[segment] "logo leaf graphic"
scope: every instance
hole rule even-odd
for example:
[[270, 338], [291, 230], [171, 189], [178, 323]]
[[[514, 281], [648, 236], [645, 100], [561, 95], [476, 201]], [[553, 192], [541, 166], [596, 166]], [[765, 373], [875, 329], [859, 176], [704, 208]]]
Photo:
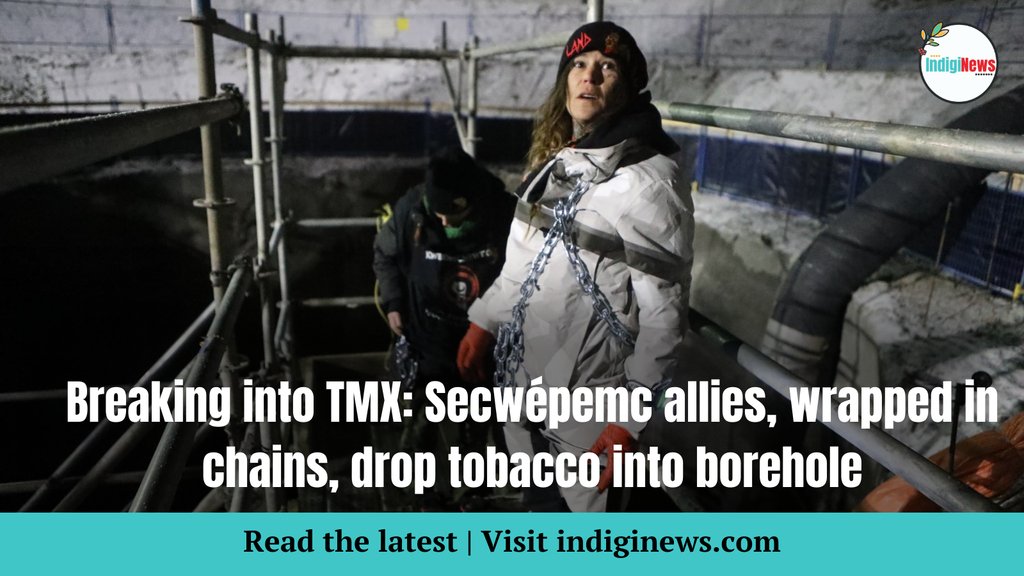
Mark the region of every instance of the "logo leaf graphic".
[[942, 23], [940, 22], [938, 23], [937, 23], [933, 29], [932, 34], [934, 36], [938, 34], [942, 29]]
[[922, 40], [927, 40], [927, 36], [924, 30], [922, 29], [920, 32], [920, 33]]
[[939, 32], [935, 34], [934, 35], [935, 38], [942, 37], [949, 33], [948, 29], [944, 29]]
[[933, 41], [929, 41], [928, 44], [930, 46], [938, 46], [939, 44]]

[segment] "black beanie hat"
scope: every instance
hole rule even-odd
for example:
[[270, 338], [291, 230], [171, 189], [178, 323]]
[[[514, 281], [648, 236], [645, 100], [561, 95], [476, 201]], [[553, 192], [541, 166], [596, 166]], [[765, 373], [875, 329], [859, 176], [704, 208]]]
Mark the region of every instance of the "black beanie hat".
[[480, 191], [482, 184], [480, 169], [474, 160], [458, 146], [444, 147], [431, 154], [427, 170], [425, 189], [426, 198], [431, 211], [442, 214], [456, 214], [464, 211], [471, 205]]
[[573, 57], [587, 51], [597, 50], [617, 61], [624, 77], [628, 79], [634, 91], [638, 93], [646, 87], [648, 80], [647, 63], [634, 38], [623, 28], [606, 20], [585, 24], [572, 33], [564, 47], [558, 69], [560, 76]]

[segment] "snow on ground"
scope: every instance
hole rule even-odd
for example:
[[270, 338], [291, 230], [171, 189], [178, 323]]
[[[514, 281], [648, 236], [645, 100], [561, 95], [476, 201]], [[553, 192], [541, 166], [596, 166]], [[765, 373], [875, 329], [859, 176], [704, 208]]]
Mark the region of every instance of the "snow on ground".
[[[854, 294], [847, 311], [837, 385], [874, 386], [933, 386], [945, 380], [962, 382], [980, 369], [990, 373], [998, 394], [998, 415], [1001, 422], [1024, 409], [1024, 305], [990, 293], [985, 289], [938, 273], [914, 258], [898, 254]], [[715, 195], [694, 194], [697, 228], [697, 247], [691, 303], [749, 343], [758, 345], [779, 284], [790, 266], [825, 225], [817, 220]], [[905, 422], [891, 431], [898, 439], [928, 455], [948, 446], [950, 424]], [[958, 437], [963, 438], [996, 425], [988, 423], [961, 423]]]

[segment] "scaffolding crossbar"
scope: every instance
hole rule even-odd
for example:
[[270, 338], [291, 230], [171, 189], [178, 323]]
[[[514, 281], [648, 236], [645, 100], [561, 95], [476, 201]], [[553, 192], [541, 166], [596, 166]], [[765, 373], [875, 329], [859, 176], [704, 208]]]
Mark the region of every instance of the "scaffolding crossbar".
[[207, 100], [139, 111], [103, 115], [16, 127], [0, 130], [0, 192], [14, 189], [49, 178], [193, 129], [238, 115], [243, 109], [241, 99], [228, 93]]
[[664, 119], [852, 148], [1001, 171], [1024, 172], [1024, 136], [952, 129], [946, 129], [853, 120], [848, 119], [671, 102], [657, 101], [656, 105]]

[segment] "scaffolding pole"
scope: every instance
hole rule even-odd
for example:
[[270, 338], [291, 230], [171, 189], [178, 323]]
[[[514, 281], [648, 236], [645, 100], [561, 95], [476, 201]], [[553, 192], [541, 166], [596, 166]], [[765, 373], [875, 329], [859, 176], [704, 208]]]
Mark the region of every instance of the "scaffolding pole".
[[586, 22], [591, 22], [602, 21], [604, 18], [604, 4], [603, 0], [587, 0], [587, 9]]
[[[276, 52], [270, 52], [269, 79], [271, 87], [269, 98], [270, 109], [269, 114], [270, 125], [269, 132], [269, 139], [271, 154], [271, 175], [274, 211], [274, 230], [272, 237], [277, 238], [276, 249], [281, 306], [277, 322], [278, 329], [275, 335], [275, 346], [283, 349], [283, 342], [291, 340], [291, 332], [286, 313], [290, 299], [287, 259], [286, 217], [282, 204], [282, 153], [284, 141], [283, 116], [284, 85], [286, 78], [287, 59]], [[284, 46], [283, 25], [283, 17], [279, 24], [282, 33], [279, 37], [271, 30], [271, 40], [275, 45]]]
[[469, 51], [469, 57], [478, 59], [497, 55], [546, 49], [560, 47], [564, 45], [566, 40], [572, 31], [568, 30], [563, 32], [547, 34], [533, 39], [512, 43], [481, 48], [477, 47], [473, 48]]
[[301, 301], [302, 307], [314, 307], [318, 308], [329, 307], [345, 307], [352, 308], [362, 306], [367, 306], [376, 304], [376, 299], [372, 296], [354, 296], [352, 297], [318, 298], [305, 299]]
[[[202, 334], [211, 323], [216, 307], [211, 303], [135, 383], [132, 388], [143, 386], [155, 380], [160, 380], [170, 367], [183, 362], [191, 353], [189, 347], [197, 345]], [[42, 485], [38, 487], [29, 499], [21, 506], [20, 511], [31, 511], [50, 494], [56, 484], [69, 475], [96, 447], [108, 434], [115, 425], [104, 418], [58, 467]]]
[[[247, 61], [250, 132], [251, 157], [248, 162], [252, 167], [256, 226], [257, 248], [256, 264], [258, 268], [265, 263], [267, 254], [267, 229], [265, 213], [264, 178], [263, 169], [264, 164], [263, 145], [262, 106], [260, 51], [249, 46], [246, 50]], [[245, 13], [246, 30], [250, 33], [258, 36], [258, 19], [255, 13]]]
[[[275, 370], [277, 363], [276, 349], [274, 345], [274, 319], [268, 275], [266, 271], [268, 247], [264, 182], [264, 167], [260, 52], [257, 47], [246, 47], [249, 90], [250, 138], [252, 156], [249, 162], [253, 171], [254, 203], [257, 237], [257, 254], [254, 271], [259, 293], [264, 361], [262, 374], [264, 378]], [[261, 422], [258, 427], [262, 446], [267, 449], [280, 442], [275, 423]], [[276, 488], [268, 485], [264, 490], [266, 511], [278, 511], [279, 505]], [[245, 13], [246, 32], [258, 38], [258, 16], [253, 13]]]
[[[9, 482], [0, 484], [0, 495], [15, 495], [34, 491], [49, 481], [49, 479], [32, 480]], [[102, 479], [102, 485], [106, 486], [113, 485], [138, 485], [144, 475], [144, 471], [131, 471], [109, 474]], [[69, 484], [80, 481], [83, 477], [77, 476], [71, 476], [58, 481], [58, 488]], [[193, 468], [184, 470], [184, 477], [200, 478], [200, 470]]]
[[[203, 423], [197, 422], [170, 422], [166, 427], [138, 492], [130, 508], [131, 512], [152, 511], [166, 511], [170, 509], [180, 478], [193, 444], [195, 435]], [[252, 280], [252, 269], [250, 263], [242, 259], [236, 266], [215, 317], [207, 333], [202, 349], [196, 357], [184, 386], [209, 388], [217, 373], [228, 348], [227, 337], [232, 331], [247, 290]]]
[[[874, 425], [867, 429], [862, 428], [860, 423], [839, 421], [835, 402], [829, 399], [831, 421], [822, 423], [850, 442], [884, 467], [901, 477], [942, 508], [949, 511], [991, 512], [1003, 510], [985, 498], [932, 462]], [[691, 308], [689, 314], [691, 329], [706, 340], [719, 347], [729, 355], [744, 369], [785, 398], [790, 399], [790, 389], [805, 388], [808, 384], [768, 357], [739, 339]]]
[[1024, 172], [1024, 136], [953, 129], [944, 129], [824, 117], [680, 103], [662, 102], [654, 102], [665, 119], [839, 146], [1001, 171]]
[[[221, 140], [221, 126], [217, 124], [206, 124], [200, 130], [202, 150], [204, 183], [204, 199], [194, 201], [194, 205], [206, 210], [210, 251], [210, 277], [215, 303], [219, 305], [223, 297], [228, 276], [224, 266], [233, 259], [234, 250], [230, 243], [232, 236], [229, 229], [230, 220], [224, 211], [234, 205], [234, 200], [224, 197]], [[198, 22], [193, 25], [199, 99], [206, 99], [213, 96], [216, 86], [216, 75], [212, 29], [203, 23], [217, 18], [209, 0], [191, 0], [192, 16]], [[229, 331], [224, 336], [226, 352], [223, 356], [220, 375], [223, 385], [234, 390], [238, 388], [233, 369], [235, 353], [233, 332]], [[237, 443], [241, 431], [237, 426], [229, 428], [233, 440]]]
[[242, 102], [235, 96], [230, 94], [218, 96], [211, 95], [204, 101], [132, 112], [118, 113], [4, 129], [0, 131], [0, 192], [14, 189], [50, 178], [60, 174], [205, 125], [235, 116], [242, 111]]
[[454, 59], [459, 57], [459, 52], [452, 50], [362, 47], [316, 46], [284, 46], [279, 49], [283, 56], [290, 58], [320, 58], [343, 59], [392, 59], [425, 60]]
[[296, 221], [295, 225], [305, 228], [336, 228], [359, 227], [375, 227], [377, 223], [378, 219], [373, 217], [354, 217], [350, 218], [318, 219], [304, 219]]
[[51, 390], [41, 390], [14, 392], [0, 393], [0, 404], [7, 403], [43, 401], [65, 399], [67, 394], [67, 389], [53, 389]]
[[273, 44], [262, 39], [257, 32], [247, 29], [243, 30], [218, 17], [212, 7], [205, 16], [195, 16], [180, 19], [180, 21], [208, 28], [212, 34], [240, 43], [251, 49], [271, 51], [276, 48]]
[[[466, 146], [466, 131], [460, 114], [461, 108], [461, 85], [458, 92], [454, 85], [445, 60], [439, 60], [438, 62], [441, 68], [443, 77], [451, 100], [451, 113], [460, 143], [465, 151]], [[446, 22], [442, 22], [442, 49], [447, 50], [447, 27]], [[462, 62], [462, 54], [458, 62], [461, 70]], [[461, 83], [461, 73], [459, 79]]]
[[[224, 198], [222, 175], [220, 126], [216, 124], [206, 124], [201, 127], [201, 140], [203, 163], [205, 199], [195, 203], [206, 209], [209, 233], [211, 268], [211, 280], [213, 284], [214, 300], [218, 304], [224, 295], [224, 262], [230, 261], [230, 253], [226, 245], [226, 218], [222, 218], [221, 211], [234, 203]], [[199, 21], [194, 26], [194, 41], [197, 61], [199, 98], [203, 100], [211, 98], [215, 95], [216, 82], [212, 32]], [[194, 19], [215, 19], [209, 0], [192, 0], [192, 14]]]
[[[113, 469], [117, 466], [151, 433], [159, 429], [159, 424], [135, 422], [127, 429], [58, 503], [54, 509], [55, 512], [64, 512], [75, 511], [103, 482]], [[176, 378], [181, 379], [189, 373], [192, 362], [181, 370]]]
[[472, 40], [472, 49], [468, 45], [465, 52], [469, 53], [468, 68], [468, 86], [466, 120], [466, 136], [464, 148], [469, 157], [477, 158], [477, 140], [478, 84], [479, 61], [477, 57], [473, 55], [473, 50], [479, 47], [479, 39], [474, 36]]

